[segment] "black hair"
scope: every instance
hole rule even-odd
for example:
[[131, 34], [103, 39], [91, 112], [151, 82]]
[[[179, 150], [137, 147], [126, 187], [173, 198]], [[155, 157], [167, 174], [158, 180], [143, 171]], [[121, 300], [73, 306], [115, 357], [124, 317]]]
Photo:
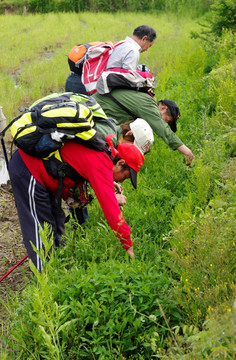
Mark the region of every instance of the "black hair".
[[166, 115], [170, 116], [174, 119], [172, 114], [169, 108], [164, 102], [160, 101], [159, 102], [158, 100], [157, 105], [161, 104], [167, 106], [167, 108], [165, 112]]
[[[116, 155], [114, 159], [113, 160], [113, 164], [116, 165], [118, 161], [122, 159], [119, 155]], [[130, 169], [130, 167], [125, 163], [121, 165], [123, 171]]]
[[133, 35], [141, 39], [145, 36], [147, 36], [147, 40], [150, 42], [154, 41], [156, 38], [156, 32], [152, 27], [145, 25], [141, 25], [134, 29]]

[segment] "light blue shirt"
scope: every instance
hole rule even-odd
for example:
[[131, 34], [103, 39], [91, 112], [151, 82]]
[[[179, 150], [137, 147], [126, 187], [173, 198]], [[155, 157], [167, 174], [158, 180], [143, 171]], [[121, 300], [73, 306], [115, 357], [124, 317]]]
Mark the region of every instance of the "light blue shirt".
[[125, 42], [115, 48], [109, 58], [107, 64], [106, 69], [114, 68], [114, 67], [118, 68], [136, 70], [138, 65], [141, 50], [143, 50], [141, 48], [136, 41], [135, 41], [130, 37], [126, 37]]

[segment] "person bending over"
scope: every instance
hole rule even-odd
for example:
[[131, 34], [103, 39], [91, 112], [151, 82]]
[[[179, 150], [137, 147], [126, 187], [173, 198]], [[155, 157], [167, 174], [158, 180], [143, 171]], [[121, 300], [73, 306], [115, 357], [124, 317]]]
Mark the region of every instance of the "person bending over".
[[[131, 238], [131, 231], [124, 219], [115, 196], [114, 181], [121, 183], [126, 179], [130, 178], [133, 185], [136, 189], [137, 183], [137, 174], [144, 161], [144, 157], [140, 151], [135, 145], [127, 143], [118, 145], [117, 150], [111, 145], [112, 155], [108, 152], [96, 151], [69, 140], [60, 150], [60, 153], [64, 162], [86, 181], [88, 181], [92, 187], [108, 222], [115, 235], [119, 238], [123, 247], [131, 257], [134, 257], [133, 244]], [[42, 159], [31, 156], [18, 149], [13, 155], [9, 163], [9, 172], [22, 231], [24, 244], [27, 250], [29, 257], [40, 272], [42, 269], [42, 261], [32, 247], [31, 241], [38, 251], [42, 248], [42, 241], [39, 234], [39, 227], [44, 227], [45, 222], [49, 224], [53, 235], [55, 248], [60, 245], [60, 238], [65, 232], [64, 228], [65, 216], [63, 210], [58, 211], [58, 202], [57, 198], [58, 186], [58, 180], [54, 178], [47, 172]], [[66, 201], [71, 195], [71, 190], [75, 185], [79, 188], [83, 182], [78, 184], [68, 176], [63, 177], [62, 198]]]

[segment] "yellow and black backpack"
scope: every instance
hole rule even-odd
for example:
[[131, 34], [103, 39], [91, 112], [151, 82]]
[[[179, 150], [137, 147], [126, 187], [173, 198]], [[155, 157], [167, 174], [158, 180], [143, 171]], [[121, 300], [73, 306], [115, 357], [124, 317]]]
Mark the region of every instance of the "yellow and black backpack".
[[107, 118], [101, 107], [97, 103], [94, 98], [71, 93], [54, 93], [33, 103], [23, 114], [13, 120], [8, 126], [10, 129], [13, 139], [13, 143], [20, 149], [28, 154], [38, 158], [46, 158], [52, 155], [53, 152], [61, 148], [67, 140], [72, 140], [99, 151], [103, 151], [106, 144], [104, 139], [101, 134], [97, 131], [92, 116], [101, 117], [107, 120]]
[[42, 159], [46, 170], [55, 178], [59, 179], [58, 200], [61, 196], [62, 180], [64, 176], [68, 176], [77, 183], [84, 180], [72, 167], [61, 158], [60, 149], [66, 141], [75, 141], [87, 147], [100, 151], [104, 151], [109, 154], [107, 148], [107, 144], [102, 134], [95, 128], [94, 118], [102, 118], [115, 131], [113, 124], [111, 123], [100, 106], [93, 97], [72, 93], [54, 93], [50, 95], [40, 99], [35, 102], [20, 115], [11, 121], [5, 129], [0, 134], [2, 139], [8, 129], [10, 129], [13, 138], [13, 142], [19, 149], [32, 156]]

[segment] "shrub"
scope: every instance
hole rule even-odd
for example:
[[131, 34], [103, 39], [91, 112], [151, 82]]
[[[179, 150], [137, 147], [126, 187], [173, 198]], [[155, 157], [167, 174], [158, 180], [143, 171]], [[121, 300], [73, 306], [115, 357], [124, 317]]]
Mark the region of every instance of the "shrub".
[[205, 62], [205, 72], [209, 73], [222, 57], [222, 56], [226, 56], [227, 60], [231, 56], [233, 57], [235, 54], [234, 47], [235, 42], [236, 20], [236, 5], [234, 0], [215, 0], [214, 4], [211, 5], [210, 11], [205, 18], [202, 24], [202, 30], [199, 32], [191, 32], [191, 37], [198, 38], [203, 41], [203, 45], [206, 50], [207, 54]]
[[234, 0], [216, 0], [214, 4], [211, 7], [213, 13], [213, 17], [211, 21], [211, 32], [217, 36], [222, 36], [224, 30], [226, 29], [231, 30], [234, 32], [236, 31], [236, 4]]
[[[41, 274], [35, 271], [35, 285], [27, 288], [24, 292], [23, 301], [17, 304], [17, 313], [10, 311], [12, 315], [11, 331], [12, 335], [12, 353], [22, 359], [30, 359], [30, 354], [34, 354], [34, 359], [81, 359], [139, 359], [150, 358], [156, 348], [164, 345], [165, 334], [168, 330], [162, 315], [164, 313], [171, 326], [176, 325], [181, 318], [177, 305], [172, 300], [172, 292], [169, 286], [171, 282], [167, 274], [158, 261], [148, 264], [138, 261], [127, 261], [121, 262], [110, 259], [99, 264], [94, 263], [87, 263], [86, 270], [78, 261], [71, 264], [71, 255], [67, 256], [74, 249], [70, 246], [70, 250], [58, 252], [55, 261], [52, 253], [49, 262], [45, 263], [44, 269]], [[155, 347], [150, 341], [155, 333]], [[162, 313], [158, 304], [161, 304]], [[82, 236], [80, 241], [84, 241]]]
[[168, 251], [171, 258], [170, 266], [179, 279], [175, 284], [175, 292], [177, 300], [188, 317], [190, 322], [198, 326], [204, 321], [209, 307], [214, 309], [222, 303], [228, 301], [232, 301], [234, 286], [234, 259], [236, 255], [235, 245], [233, 232], [234, 222], [233, 218], [235, 214], [232, 207], [224, 210], [222, 202], [215, 201], [210, 204], [213, 209], [208, 208], [206, 212], [203, 212], [199, 218], [194, 217], [188, 220], [183, 221], [181, 226], [175, 230], [171, 241], [172, 249]]

